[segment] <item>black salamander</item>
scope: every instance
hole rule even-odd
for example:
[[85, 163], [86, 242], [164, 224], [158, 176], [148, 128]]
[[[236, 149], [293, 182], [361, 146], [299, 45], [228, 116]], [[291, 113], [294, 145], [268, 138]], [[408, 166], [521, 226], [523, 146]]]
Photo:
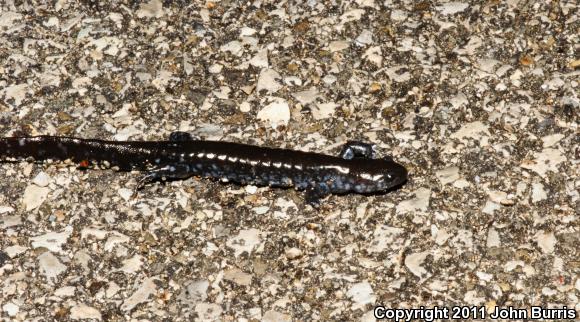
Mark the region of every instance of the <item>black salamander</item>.
[[352, 141], [345, 144], [339, 156], [334, 156], [284, 149], [261, 147], [236, 143], [194, 140], [189, 133], [182, 132], [173, 132], [168, 141], [110, 141], [51, 136], [17, 137], [0, 138], [0, 160], [20, 160], [24, 159], [38, 161], [54, 160], [59, 161], [70, 160], [86, 168], [91, 164], [115, 167], [122, 171], [141, 170], [147, 173], [140, 181], [139, 186], [155, 181], [185, 179], [192, 176], [208, 177], [243, 184], [278, 187], [294, 187], [298, 190], [306, 190], [306, 201], [313, 205], [319, 205], [320, 199], [332, 193], [339, 194], [354, 192], [361, 194], [383, 192], [402, 184], [407, 180], [407, 169], [389, 158], [380, 159], [375, 157], [372, 145], [360, 142]]

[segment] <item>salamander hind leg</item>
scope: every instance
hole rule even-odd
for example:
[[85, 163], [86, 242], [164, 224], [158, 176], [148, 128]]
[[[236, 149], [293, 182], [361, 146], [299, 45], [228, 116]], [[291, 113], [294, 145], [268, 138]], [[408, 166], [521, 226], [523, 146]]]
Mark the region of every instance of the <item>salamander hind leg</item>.
[[313, 185], [306, 189], [305, 196], [305, 198], [306, 202], [315, 208], [319, 207], [321, 203], [321, 200], [330, 194], [330, 189], [327, 184], [322, 184], [318, 183]]
[[374, 145], [358, 141], [348, 141], [343, 147], [341, 152], [339, 156], [344, 159], [350, 160], [355, 158], [370, 159], [374, 158], [374, 153], [373, 146]]
[[139, 180], [137, 187], [137, 189], [143, 188], [146, 184], [158, 181], [177, 180], [181, 180], [186, 179], [190, 177], [194, 174], [190, 166], [186, 164], [177, 164], [173, 165], [169, 165], [159, 168], [154, 169], [150, 171]]
[[169, 140], [175, 142], [179, 142], [190, 141], [194, 140], [193, 136], [190, 133], [181, 131], [173, 131], [169, 136]]

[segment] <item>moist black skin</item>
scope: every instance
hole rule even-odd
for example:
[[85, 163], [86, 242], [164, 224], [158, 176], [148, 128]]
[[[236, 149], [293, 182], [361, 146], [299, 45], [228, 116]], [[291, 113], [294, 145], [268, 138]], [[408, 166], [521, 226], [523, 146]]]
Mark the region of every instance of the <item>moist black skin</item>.
[[299, 190], [306, 190], [306, 201], [315, 206], [320, 204], [320, 200], [331, 193], [340, 194], [352, 192], [364, 194], [385, 192], [406, 182], [408, 173], [405, 167], [388, 158], [375, 158], [372, 144], [354, 141], [347, 142], [338, 157], [310, 152], [264, 147], [228, 142], [194, 140], [189, 133], [181, 132], [172, 132], [168, 141], [111, 141], [52, 136], [16, 137], [0, 138], [0, 160], [8, 159], [43, 161], [50, 160], [61, 161], [68, 160], [85, 166], [96, 164], [117, 167], [120, 171], [141, 170], [147, 172], [140, 182], [140, 186], [153, 181], [184, 179], [193, 176], [201, 176], [241, 184], [278, 187], [293, 187]]

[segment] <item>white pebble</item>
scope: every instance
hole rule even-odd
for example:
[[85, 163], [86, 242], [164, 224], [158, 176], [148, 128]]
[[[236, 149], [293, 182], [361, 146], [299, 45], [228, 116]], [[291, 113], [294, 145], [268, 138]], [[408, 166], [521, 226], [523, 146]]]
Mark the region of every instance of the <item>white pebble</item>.
[[364, 305], [369, 304], [375, 302], [376, 298], [373, 293], [373, 289], [368, 281], [362, 281], [364, 282], [357, 283], [352, 286], [347, 293], [347, 296], [351, 298], [353, 301], [359, 305]]
[[8, 302], [2, 306], [3, 311], [7, 313], [8, 315], [8, 316], [12, 317], [16, 316], [17, 313], [18, 315], [19, 309], [20, 307], [17, 305], [11, 302]]
[[80, 305], [73, 306], [70, 310], [70, 318], [74, 320], [82, 320], [87, 319], [102, 320], [102, 317], [100, 312], [96, 308], [88, 306], [84, 304], [78, 304]]
[[41, 274], [42, 274], [49, 279], [54, 279], [66, 271], [67, 267], [61, 263], [59, 259], [50, 252], [48, 251], [38, 257], [39, 266]]
[[280, 98], [276, 98], [274, 101], [263, 108], [258, 112], [257, 117], [258, 119], [269, 123], [271, 127], [275, 129], [280, 125], [287, 125], [290, 119], [290, 111], [288, 103], [284, 99]]
[[37, 208], [47, 199], [50, 189], [45, 187], [41, 187], [34, 185], [30, 185], [25, 189], [22, 202], [24, 206], [26, 211], [29, 211]]
[[536, 203], [543, 200], [547, 199], [547, 194], [542, 183], [535, 183], [533, 184], [532, 185], [532, 203]]
[[31, 181], [35, 184], [40, 187], [44, 187], [48, 186], [49, 183], [51, 178], [45, 172], [41, 172]]
[[373, 43], [373, 36], [372, 32], [366, 29], [361, 32], [361, 33], [356, 39], [355, 41], [357, 45], [362, 46], [368, 45]]
[[259, 92], [264, 90], [270, 93], [274, 93], [284, 86], [280, 83], [281, 78], [280, 74], [276, 71], [272, 69], [263, 69], [260, 73], [257, 84], [257, 91]]
[[469, 3], [455, 2], [449, 2], [436, 7], [437, 12], [438, 11], [443, 15], [451, 15], [463, 11], [469, 7]]

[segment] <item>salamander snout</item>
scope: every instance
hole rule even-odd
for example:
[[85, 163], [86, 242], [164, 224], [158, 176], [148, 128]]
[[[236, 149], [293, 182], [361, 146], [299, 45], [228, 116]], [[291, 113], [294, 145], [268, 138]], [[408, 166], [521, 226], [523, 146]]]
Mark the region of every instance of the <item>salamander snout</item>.
[[400, 164], [388, 159], [375, 159], [371, 160], [365, 160], [357, 165], [356, 168], [360, 171], [357, 171], [357, 179], [353, 190], [359, 193], [368, 193], [385, 191], [398, 186], [406, 182], [407, 180], [408, 173], [406, 168]]
[[400, 185], [406, 182], [408, 177], [408, 172], [406, 168], [400, 164], [390, 161], [390, 165], [386, 169], [388, 170], [384, 173], [385, 185], [386, 185], [385, 189], [389, 189]]

